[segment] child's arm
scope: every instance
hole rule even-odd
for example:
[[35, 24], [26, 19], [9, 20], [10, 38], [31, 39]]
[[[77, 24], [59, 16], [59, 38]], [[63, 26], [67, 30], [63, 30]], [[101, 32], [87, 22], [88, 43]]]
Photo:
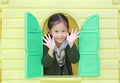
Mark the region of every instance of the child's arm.
[[73, 45], [75, 41], [79, 36], [79, 32], [80, 32], [78, 29], [74, 30], [76, 31], [72, 30], [70, 36], [68, 32], [67, 36], [67, 40], [70, 47], [70, 49]]
[[71, 63], [75, 63], [79, 61], [79, 53], [77, 49], [75, 43], [74, 45], [75, 40], [79, 37], [79, 32], [80, 32], [77, 28], [76, 30], [72, 30], [70, 36], [68, 33], [67, 38], [67, 39], [69, 46], [67, 48], [67, 54], [68, 58]]
[[[44, 51], [43, 52], [42, 63], [44, 67], [50, 67], [53, 63], [54, 59], [53, 55], [50, 55], [49, 53], [49, 49], [44, 45], [43, 47]], [[51, 52], [51, 54], [52, 54], [52, 53]]]
[[80, 55], [77, 49], [75, 44], [72, 44], [74, 45], [70, 48], [68, 45], [67, 50], [67, 54], [68, 58], [71, 63], [77, 63], [79, 61]]
[[43, 48], [43, 52], [42, 63], [44, 67], [49, 67], [53, 64], [54, 58], [53, 54], [55, 45], [54, 39], [50, 37], [49, 33], [47, 36], [46, 34], [43, 38], [44, 42], [42, 43], [44, 44]]

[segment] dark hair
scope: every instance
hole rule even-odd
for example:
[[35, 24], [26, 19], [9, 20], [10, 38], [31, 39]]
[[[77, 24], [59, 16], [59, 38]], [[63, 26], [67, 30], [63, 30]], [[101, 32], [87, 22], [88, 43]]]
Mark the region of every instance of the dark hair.
[[48, 28], [51, 30], [52, 27], [60, 22], [66, 23], [65, 24], [69, 30], [69, 23], [67, 17], [61, 13], [57, 13], [53, 15], [49, 18], [48, 23]]

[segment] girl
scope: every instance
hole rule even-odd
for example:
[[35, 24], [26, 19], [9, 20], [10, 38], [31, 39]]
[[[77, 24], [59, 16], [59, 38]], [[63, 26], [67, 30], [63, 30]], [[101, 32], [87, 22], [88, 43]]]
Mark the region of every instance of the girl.
[[69, 25], [67, 17], [60, 13], [58, 13], [53, 15], [49, 18], [48, 23], [48, 34], [43, 37], [44, 42], [42, 43], [44, 44], [43, 48], [43, 52], [42, 63], [44, 67], [44, 75], [71, 75], [73, 74], [72, 70], [71, 63], [77, 63], [79, 60], [79, 53], [74, 42], [78, 37], [79, 32], [77, 28], [74, 32], [73, 29], [70, 35], [68, 31], [69, 29]]

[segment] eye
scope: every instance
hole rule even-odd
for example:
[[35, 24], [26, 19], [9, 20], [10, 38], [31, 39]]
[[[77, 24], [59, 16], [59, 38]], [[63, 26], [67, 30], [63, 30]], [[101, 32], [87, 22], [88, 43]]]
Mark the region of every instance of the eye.
[[65, 32], [65, 30], [62, 30], [62, 32]]
[[54, 31], [57, 33], [59, 31]]

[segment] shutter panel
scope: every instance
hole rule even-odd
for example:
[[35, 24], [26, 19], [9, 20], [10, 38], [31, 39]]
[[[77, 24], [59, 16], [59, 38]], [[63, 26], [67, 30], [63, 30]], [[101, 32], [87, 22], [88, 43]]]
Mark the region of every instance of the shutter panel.
[[26, 64], [25, 62], [26, 66], [25, 64], [26, 68], [26, 78], [29, 78], [41, 76], [43, 75], [43, 67], [41, 63], [41, 59], [43, 54], [43, 49], [42, 40], [43, 42], [42, 38], [43, 34], [41, 29], [39, 25], [37, 20], [36, 19], [32, 14], [28, 13], [26, 13], [25, 18], [25, 43], [26, 59]]
[[85, 23], [84, 24], [80, 33], [79, 44], [79, 50], [80, 56], [79, 65], [79, 69], [78, 73], [79, 71], [79, 76], [99, 76], [100, 72], [100, 62], [98, 54], [99, 52], [99, 17], [98, 15], [94, 15], [90, 17], [89, 17]]

